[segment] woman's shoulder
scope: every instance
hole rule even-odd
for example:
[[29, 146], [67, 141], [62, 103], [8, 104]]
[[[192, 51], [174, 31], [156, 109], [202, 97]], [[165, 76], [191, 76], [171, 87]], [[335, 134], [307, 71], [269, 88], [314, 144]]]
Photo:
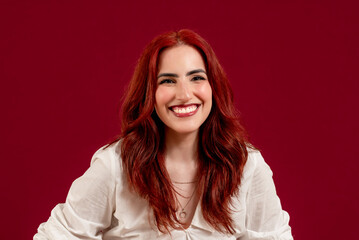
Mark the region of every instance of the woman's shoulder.
[[113, 176], [117, 176], [121, 171], [122, 170], [121, 157], [121, 140], [117, 140], [117, 141], [106, 145], [100, 148], [93, 154], [90, 165], [92, 166], [97, 164], [101, 164], [101, 165], [109, 170]]
[[269, 166], [265, 161], [260, 151], [252, 147], [247, 147], [248, 156], [247, 159], [245, 166], [244, 165], [243, 176], [245, 178], [250, 178], [257, 174], [264, 173], [272, 174], [272, 172]]
[[248, 168], [255, 168], [260, 162], [264, 161], [264, 160], [260, 151], [257, 149], [251, 146], [247, 146], [247, 152], [248, 154], [246, 164], [245, 166]]
[[91, 163], [95, 161], [100, 158], [104, 158], [111, 159], [120, 158], [120, 150], [121, 140], [117, 140], [117, 141], [111, 143], [103, 146], [97, 150], [94, 154], [92, 158]]

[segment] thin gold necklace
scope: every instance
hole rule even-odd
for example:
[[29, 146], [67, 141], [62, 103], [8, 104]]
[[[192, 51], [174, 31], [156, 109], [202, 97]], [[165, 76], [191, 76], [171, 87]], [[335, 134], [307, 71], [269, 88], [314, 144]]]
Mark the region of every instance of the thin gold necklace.
[[198, 182], [197, 181], [196, 179], [196, 181], [184, 182], [180, 182], [174, 181], [172, 180], [173, 183], [180, 184], [190, 184]]
[[187, 215], [187, 211], [186, 213], [185, 209], [192, 199], [194, 195], [195, 191], [196, 193], [197, 186], [196, 186], [192, 194], [187, 202], [183, 208], [180, 202], [177, 197], [177, 195], [175, 195], [176, 199], [178, 203], [181, 208], [181, 211], [179, 212], [179, 216], [181, 219], [185, 219]]

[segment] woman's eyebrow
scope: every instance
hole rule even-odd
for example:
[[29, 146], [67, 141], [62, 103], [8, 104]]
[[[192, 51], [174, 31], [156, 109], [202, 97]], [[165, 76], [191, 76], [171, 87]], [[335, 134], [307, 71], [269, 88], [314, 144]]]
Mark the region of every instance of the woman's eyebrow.
[[162, 73], [158, 75], [157, 78], [164, 77], [178, 77], [176, 78], [180, 77], [176, 74], [172, 73]]
[[185, 75], [187, 76], [198, 73], [205, 73], [206, 75], [206, 72], [202, 69], [196, 69], [191, 71], [190, 71]]
[[[158, 75], [157, 78], [164, 77], [174, 77], [178, 78], [179, 77], [178, 74], [172, 73], [162, 73]], [[190, 71], [186, 73], [186, 76], [189, 76], [193, 74], [199, 73], [203, 73], [207, 74], [206, 73], [203, 69], [196, 69], [191, 71]]]

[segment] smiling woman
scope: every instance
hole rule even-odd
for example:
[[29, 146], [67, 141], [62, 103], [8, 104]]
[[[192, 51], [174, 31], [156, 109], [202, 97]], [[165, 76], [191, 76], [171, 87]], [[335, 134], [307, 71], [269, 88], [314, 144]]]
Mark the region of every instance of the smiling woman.
[[212, 49], [206, 41], [191, 30], [183, 30], [176, 32], [169, 32], [156, 37], [146, 48], [140, 58], [129, 86], [122, 108], [122, 132], [119, 139], [96, 152], [86, 173], [73, 183], [64, 204], [59, 204], [54, 208], [48, 221], [40, 225], [34, 239], [205, 239], [292, 239], [289, 223], [289, 216], [281, 207], [280, 201], [276, 194], [271, 171], [259, 152], [248, 142], [245, 131], [241, 125], [234, 107], [232, 93], [229, 82]]

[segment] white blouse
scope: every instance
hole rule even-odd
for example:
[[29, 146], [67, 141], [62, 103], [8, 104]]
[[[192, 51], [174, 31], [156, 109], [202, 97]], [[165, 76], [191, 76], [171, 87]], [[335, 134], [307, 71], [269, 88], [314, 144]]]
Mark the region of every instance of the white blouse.
[[249, 150], [249, 156], [245, 167], [238, 197], [233, 197], [233, 206], [234, 210], [232, 215], [235, 231], [234, 235], [227, 235], [217, 232], [204, 220], [199, 203], [197, 207], [191, 224], [187, 229], [171, 231], [171, 234], [165, 234], [158, 231], [153, 223], [153, 215], [149, 208], [147, 201], [130, 191], [128, 184], [122, 170], [118, 142], [106, 148], [102, 148], [95, 153], [92, 159], [90, 168], [79, 178], [74, 181], [70, 189], [65, 203], [59, 204], [52, 210], [51, 215], [47, 222], [41, 224], [38, 229], [38, 233], [34, 235], [34, 240], [50, 239], [54, 240], [93, 239], [115, 240], [134, 239], [150, 240], [154, 239], [219, 240], [272, 240], [279, 239], [288, 240], [293, 239], [289, 222], [289, 216], [281, 207], [272, 178], [272, 172], [258, 151]]

